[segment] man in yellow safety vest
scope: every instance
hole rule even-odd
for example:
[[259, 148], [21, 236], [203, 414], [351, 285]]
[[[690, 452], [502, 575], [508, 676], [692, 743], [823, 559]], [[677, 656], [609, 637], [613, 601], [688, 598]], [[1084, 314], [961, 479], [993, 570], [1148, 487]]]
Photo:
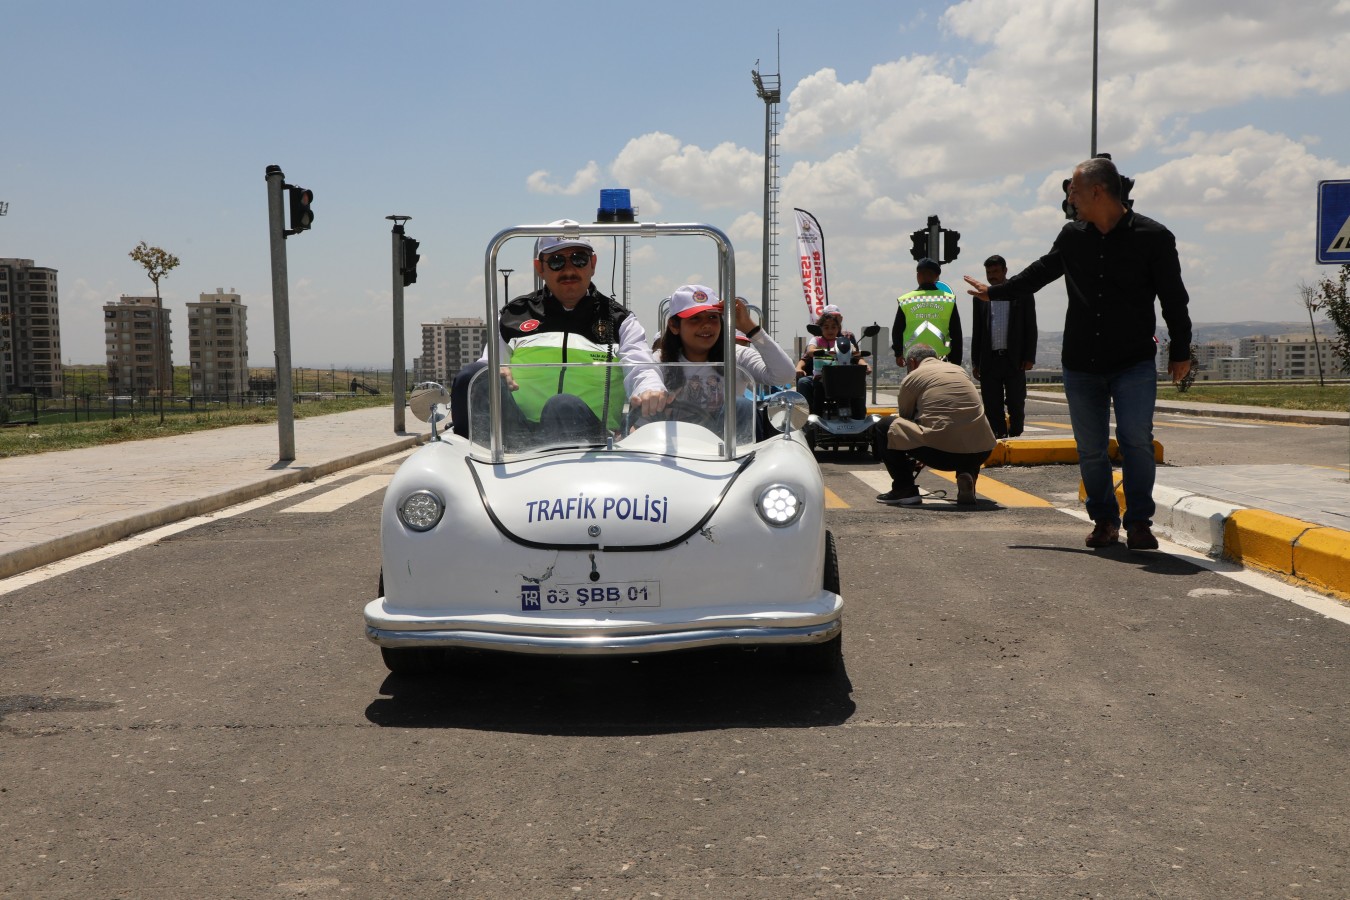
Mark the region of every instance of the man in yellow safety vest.
[[960, 319], [954, 292], [938, 281], [941, 273], [940, 264], [926, 256], [916, 263], [917, 288], [897, 298], [897, 310], [892, 330], [892, 343], [897, 365], [905, 367], [905, 351], [915, 343], [921, 343], [933, 347], [938, 357], [958, 366], [962, 363], [963, 341]]

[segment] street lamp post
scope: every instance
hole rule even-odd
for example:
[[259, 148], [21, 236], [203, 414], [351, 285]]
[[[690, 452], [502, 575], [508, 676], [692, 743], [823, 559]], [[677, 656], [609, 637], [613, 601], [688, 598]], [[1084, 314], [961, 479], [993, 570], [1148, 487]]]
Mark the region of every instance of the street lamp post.
[[509, 289], [509, 277], [514, 270], [511, 268], [502, 268], [498, 270], [504, 279], [504, 286], [503, 291], [504, 295], [502, 299], [502, 303], [509, 302], [510, 298]]
[[1099, 16], [1098, 12], [1099, 0], [1094, 0], [1093, 27], [1092, 93], [1091, 102], [1091, 150], [1090, 157], [1095, 158], [1097, 154], [1098, 61], [1098, 28]]

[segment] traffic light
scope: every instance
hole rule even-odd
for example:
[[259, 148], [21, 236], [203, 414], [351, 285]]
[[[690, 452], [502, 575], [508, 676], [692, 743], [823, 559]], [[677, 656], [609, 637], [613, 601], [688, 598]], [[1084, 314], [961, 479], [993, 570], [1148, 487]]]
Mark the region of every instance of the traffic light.
[[290, 220], [290, 229], [287, 234], [297, 234], [311, 228], [314, 215], [312, 209], [313, 191], [292, 185], [286, 185], [289, 198]]
[[1062, 187], [1065, 197], [1060, 206], [1064, 212], [1065, 218], [1072, 221], [1077, 219], [1077, 209], [1068, 201], [1068, 191], [1070, 184], [1070, 179], [1064, 179], [1062, 182]]
[[912, 246], [911, 253], [913, 259], [918, 260], [928, 256], [927, 242], [928, 238], [928, 231], [924, 228], [911, 233]]
[[1130, 197], [1130, 193], [1135, 184], [1135, 179], [1122, 175], [1121, 178], [1121, 200], [1123, 205], [1128, 209], [1132, 209], [1134, 201]]
[[416, 269], [420, 256], [417, 252], [420, 242], [405, 235], [402, 239], [402, 263], [401, 268], [402, 282], [405, 287], [414, 284], [417, 280], [417, 273]]
[[944, 264], [949, 263], [955, 260], [959, 255], [960, 250], [959, 246], [960, 232], [955, 230], [947, 229], [943, 229], [944, 239], [943, 247], [944, 257], [941, 262]]

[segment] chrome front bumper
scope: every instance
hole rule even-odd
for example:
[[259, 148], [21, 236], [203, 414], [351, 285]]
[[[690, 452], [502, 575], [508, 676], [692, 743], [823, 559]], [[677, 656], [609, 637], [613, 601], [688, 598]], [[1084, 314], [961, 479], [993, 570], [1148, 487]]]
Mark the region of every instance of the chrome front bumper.
[[555, 635], [519, 634], [471, 630], [393, 630], [366, 626], [367, 637], [379, 646], [394, 648], [425, 647], [464, 648], [534, 654], [572, 656], [634, 655], [714, 647], [740, 646], [805, 645], [826, 642], [841, 634], [843, 621], [836, 618], [827, 622], [798, 626], [743, 626], [648, 633]]

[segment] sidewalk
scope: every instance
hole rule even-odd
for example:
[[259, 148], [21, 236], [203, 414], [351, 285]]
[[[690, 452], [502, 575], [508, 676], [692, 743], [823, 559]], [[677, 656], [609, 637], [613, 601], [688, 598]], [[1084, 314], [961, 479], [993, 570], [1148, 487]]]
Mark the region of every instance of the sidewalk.
[[[295, 423], [296, 461], [279, 463], [277, 425], [236, 426], [174, 437], [4, 459], [0, 459], [0, 579], [113, 542], [135, 533], [250, 500], [409, 448], [428, 439], [428, 429], [410, 416], [404, 435], [393, 432], [392, 409], [381, 407], [300, 420]], [[1208, 553], [1302, 579], [1318, 589], [1350, 596], [1350, 483], [1344, 467], [1288, 466], [1159, 467], [1155, 492], [1157, 528], [1170, 538]], [[1306, 412], [1159, 401], [1165, 411], [1348, 425], [1350, 414]], [[1003, 442], [1006, 463], [1021, 465], [1072, 462], [1072, 442], [1049, 434], [1044, 438], [1024, 437]]]
[[0, 459], [0, 579], [113, 542], [141, 531], [211, 512], [385, 456], [427, 440], [429, 430], [410, 415], [405, 427], [416, 430], [400, 435], [393, 431], [393, 408], [381, 407], [297, 420], [294, 424], [296, 460], [280, 463], [277, 424], [236, 426], [171, 437]]

